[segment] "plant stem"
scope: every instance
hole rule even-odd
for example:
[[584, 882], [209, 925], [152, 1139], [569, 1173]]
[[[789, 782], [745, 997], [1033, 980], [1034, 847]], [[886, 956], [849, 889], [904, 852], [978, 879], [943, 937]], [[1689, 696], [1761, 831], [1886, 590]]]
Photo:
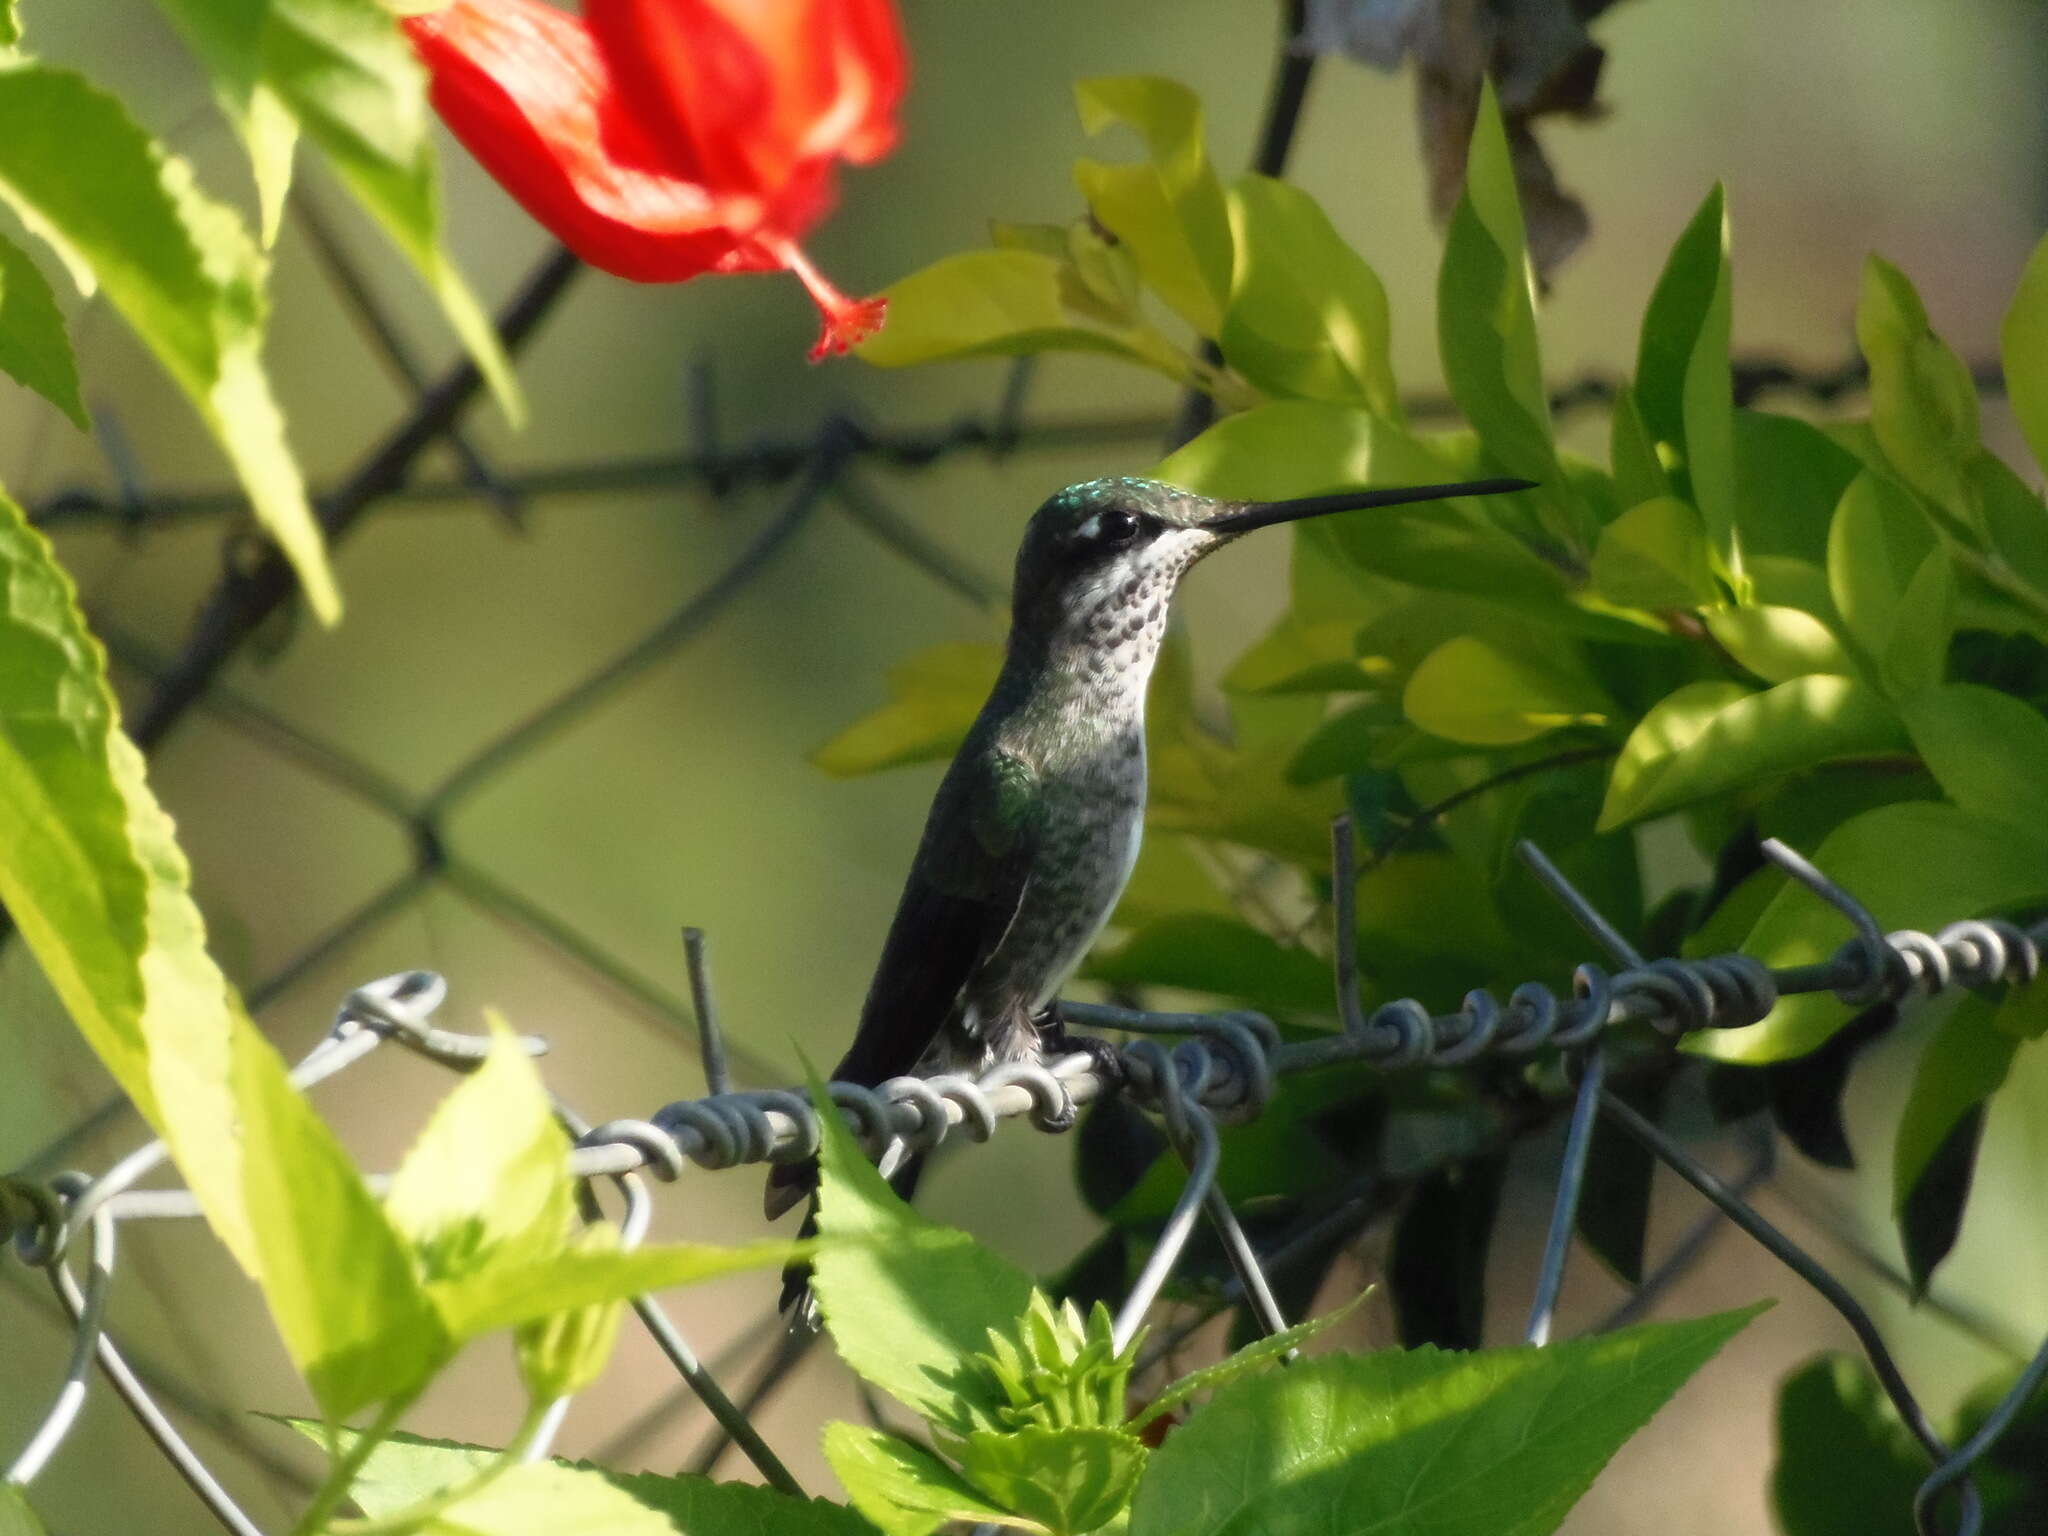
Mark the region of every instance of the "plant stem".
[[415, 1388], [392, 1398], [383, 1404], [369, 1426], [334, 1464], [294, 1530], [293, 1536], [316, 1536], [328, 1523], [335, 1510], [346, 1500], [355, 1479], [373, 1452], [389, 1435], [419, 1393]]

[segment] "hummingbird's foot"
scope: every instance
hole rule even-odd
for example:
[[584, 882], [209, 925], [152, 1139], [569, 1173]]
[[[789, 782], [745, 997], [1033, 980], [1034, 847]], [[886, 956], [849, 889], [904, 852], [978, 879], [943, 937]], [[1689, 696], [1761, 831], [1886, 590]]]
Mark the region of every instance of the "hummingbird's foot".
[[1071, 1032], [1061, 1013], [1059, 1004], [1056, 1000], [1044, 1009], [1034, 1021], [1038, 1029], [1041, 1058], [1051, 1062], [1063, 1056], [1077, 1053], [1089, 1057], [1091, 1072], [1101, 1080], [1105, 1089], [1099, 1097], [1106, 1097], [1123, 1089], [1127, 1076], [1119, 1045], [1098, 1036]]

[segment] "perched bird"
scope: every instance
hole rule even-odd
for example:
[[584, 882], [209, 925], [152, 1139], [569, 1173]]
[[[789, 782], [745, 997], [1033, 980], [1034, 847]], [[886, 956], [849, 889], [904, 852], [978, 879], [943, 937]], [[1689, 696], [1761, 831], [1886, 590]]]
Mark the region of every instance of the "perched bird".
[[[832, 1076], [871, 1087], [921, 1068], [975, 1074], [1067, 1046], [1050, 1004], [1110, 916], [1139, 856], [1147, 789], [1144, 713], [1148, 682], [1166, 631], [1168, 606], [1181, 577], [1203, 557], [1253, 529], [1334, 513], [1449, 497], [1527, 490], [1532, 482], [1509, 479], [1359, 492], [1263, 503], [1212, 500], [1156, 481], [1112, 477], [1069, 487], [1045, 501], [1028, 523], [1016, 561], [1007, 656], [994, 688], [939, 786], [849, 1049]], [[763, 1206], [772, 1219], [815, 1192], [818, 1170], [814, 1161], [775, 1165]], [[808, 1273], [799, 1267], [785, 1276], [784, 1307], [806, 1301]]]

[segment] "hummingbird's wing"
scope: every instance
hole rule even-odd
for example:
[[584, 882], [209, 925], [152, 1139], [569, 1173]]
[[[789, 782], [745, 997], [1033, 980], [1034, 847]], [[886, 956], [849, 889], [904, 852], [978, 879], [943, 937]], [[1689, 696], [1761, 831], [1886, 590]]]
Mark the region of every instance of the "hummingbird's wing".
[[867, 996], [853, 1045], [834, 1076], [871, 1085], [912, 1071], [959, 1008], [963, 993], [1013, 925], [1029, 883], [1043, 823], [1043, 798], [1035, 769], [1021, 758], [1001, 750], [979, 753], [964, 750], [940, 788]]

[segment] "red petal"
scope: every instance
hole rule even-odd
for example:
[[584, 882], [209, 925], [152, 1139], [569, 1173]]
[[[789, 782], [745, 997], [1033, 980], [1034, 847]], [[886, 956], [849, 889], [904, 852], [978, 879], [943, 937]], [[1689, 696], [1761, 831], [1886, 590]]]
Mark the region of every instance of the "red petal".
[[711, 269], [757, 230], [768, 211], [759, 199], [715, 193], [697, 179], [687, 161], [660, 144], [626, 113], [591, 35], [578, 20], [538, 0], [456, 0], [444, 9], [404, 19], [403, 25], [431, 75], [431, 97], [438, 112], [474, 156], [534, 217], [593, 266], [640, 281], [676, 281]]

